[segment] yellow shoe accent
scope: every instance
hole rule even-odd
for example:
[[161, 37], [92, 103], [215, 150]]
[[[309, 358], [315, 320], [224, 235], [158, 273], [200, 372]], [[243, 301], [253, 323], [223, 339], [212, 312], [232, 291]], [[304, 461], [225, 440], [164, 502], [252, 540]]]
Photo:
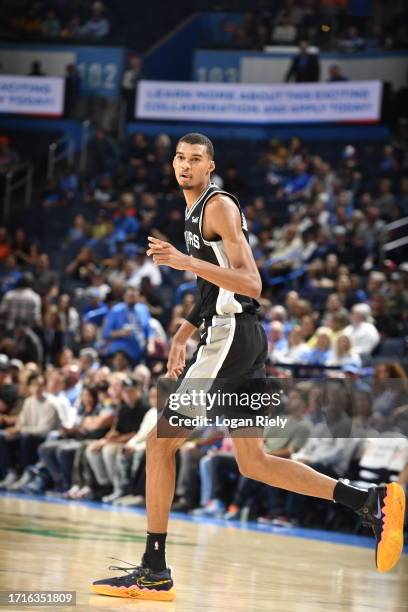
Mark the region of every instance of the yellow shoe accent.
[[91, 585], [91, 591], [96, 594], [117, 597], [148, 600], [165, 601], [173, 601], [176, 595], [174, 587], [167, 591], [162, 591], [151, 589], [140, 589], [136, 586], [126, 587], [114, 587], [107, 585]]
[[403, 548], [403, 536], [405, 512], [405, 493], [403, 487], [397, 483], [391, 483], [386, 485], [386, 494], [383, 504], [383, 511], [384, 515], [382, 537], [377, 547], [376, 562], [377, 568], [379, 572], [386, 572], [392, 569], [398, 562], [401, 556]]

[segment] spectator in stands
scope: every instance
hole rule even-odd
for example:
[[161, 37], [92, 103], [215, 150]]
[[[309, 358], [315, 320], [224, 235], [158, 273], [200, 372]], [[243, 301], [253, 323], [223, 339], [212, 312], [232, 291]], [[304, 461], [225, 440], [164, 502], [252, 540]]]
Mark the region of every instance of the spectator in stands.
[[293, 165], [293, 169], [292, 176], [285, 182], [284, 189], [284, 193], [291, 201], [296, 200], [304, 200], [308, 186], [311, 180], [311, 176], [308, 171], [306, 163], [302, 160], [297, 160]]
[[302, 336], [302, 332], [300, 326], [294, 326], [289, 334], [287, 347], [282, 349], [281, 351], [274, 351], [273, 356], [275, 363], [289, 364], [298, 363], [306, 363], [310, 349], [304, 341]]
[[31, 63], [30, 71], [28, 75], [28, 76], [32, 76], [41, 77], [48, 76], [43, 71], [41, 62], [37, 60], [36, 60]]
[[67, 201], [64, 197], [59, 187], [58, 180], [54, 178], [47, 181], [45, 188], [42, 194], [42, 199], [41, 204], [44, 209], [63, 207], [66, 205]]
[[374, 204], [380, 211], [381, 217], [387, 220], [391, 220], [393, 208], [396, 202], [396, 198], [392, 192], [392, 182], [389, 178], [384, 178], [379, 181], [378, 192], [378, 197], [375, 199]]
[[364, 38], [360, 35], [359, 30], [354, 26], [350, 26], [344, 35], [344, 36], [339, 39], [339, 46], [342, 51], [350, 52], [354, 52], [362, 50], [365, 46], [365, 42]]
[[392, 176], [400, 169], [400, 165], [398, 160], [397, 153], [394, 147], [390, 145], [386, 145], [383, 149], [381, 162], [380, 163], [380, 167], [382, 174]]
[[113, 372], [118, 373], [122, 373], [128, 375], [131, 369], [131, 365], [129, 359], [127, 355], [124, 351], [117, 351], [114, 355], [111, 362], [111, 368]]
[[78, 118], [78, 106], [80, 99], [81, 78], [75, 64], [70, 63], [66, 66], [65, 73], [65, 89], [64, 112], [64, 116], [68, 118]]
[[82, 29], [82, 35], [89, 38], [98, 39], [104, 38], [108, 36], [110, 32], [110, 23], [108, 19], [103, 16], [104, 10], [104, 5], [99, 1], [93, 3], [92, 8], [92, 15], [90, 19], [86, 22]]
[[135, 117], [135, 102], [137, 85], [139, 80], [143, 79], [143, 59], [138, 55], [132, 55], [129, 60], [129, 66], [124, 72], [122, 79], [122, 97], [126, 106], [126, 114], [128, 121], [133, 121]]
[[408, 378], [402, 367], [398, 363], [392, 362], [385, 362], [377, 365], [374, 372], [373, 389], [374, 398], [373, 399], [373, 412], [385, 418], [389, 418], [395, 408], [408, 402]]
[[295, 225], [288, 225], [283, 229], [283, 234], [277, 242], [268, 263], [269, 267], [269, 273], [279, 271], [280, 274], [285, 274], [298, 267], [301, 255], [302, 241], [297, 229]]
[[71, 406], [75, 406], [80, 396], [82, 388], [82, 383], [80, 380], [80, 372], [79, 367], [76, 361], [75, 362], [71, 361], [70, 363], [62, 364], [62, 370], [64, 378], [64, 389], [62, 393], [68, 400]]
[[32, 289], [33, 281], [33, 274], [26, 272], [22, 276], [17, 283], [15, 289], [7, 292], [3, 297], [0, 306], [0, 315], [3, 319], [7, 329], [12, 330], [19, 324], [27, 325], [29, 327], [36, 327], [40, 325], [41, 319], [41, 297]]
[[35, 242], [29, 240], [25, 230], [21, 226], [15, 230], [15, 232], [12, 241], [12, 250], [18, 264], [22, 266], [31, 265], [35, 263], [38, 255], [38, 248]]
[[314, 348], [309, 349], [309, 351], [305, 354], [304, 358], [309, 365], [325, 365], [330, 355], [331, 349], [331, 332], [330, 328], [326, 327], [321, 327], [316, 330], [316, 343]]
[[234, 456], [232, 442], [230, 436], [226, 433], [223, 438], [220, 447], [211, 449], [200, 459], [199, 468], [201, 485], [200, 500], [200, 507], [192, 510], [191, 514], [195, 516], [222, 516], [225, 511], [225, 482], [238, 479], [238, 470]]
[[88, 322], [83, 324], [80, 329], [80, 337], [78, 345], [82, 348], [93, 348], [96, 346], [98, 338], [98, 334], [96, 325]]
[[108, 343], [105, 355], [110, 357], [119, 351], [123, 351], [134, 364], [139, 363], [145, 357], [145, 352], [147, 352], [155, 350], [150, 341], [152, 334], [150, 326], [150, 314], [146, 305], [138, 302], [138, 291], [130, 286], [125, 289], [123, 297], [124, 301], [114, 306], [108, 314], [105, 321], [102, 335], [104, 339]]
[[109, 431], [114, 419], [114, 413], [112, 409], [102, 406], [98, 400], [98, 392], [95, 387], [87, 385], [83, 387], [80, 399], [80, 403], [74, 419], [71, 425], [66, 425], [60, 428], [60, 439], [47, 441], [39, 447], [39, 456], [52, 477], [56, 489], [60, 491], [67, 491], [71, 486], [71, 480], [74, 457], [76, 452], [81, 446], [85, 446], [93, 440], [101, 438]]
[[80, 328], [80, 319], [78, 311], [72, 304], [70, 294], [62, 293], [58, 299], [58, 314], [60, 321], [61, 330], [64, 335], [64, 345], [72, 345], [78, 336]]
[[223, 434], [220, 430], [210, 426], [202, 429], [196, 428], [194, 439], [186, 441], [180, 449], [179, 460], [179, 466], [176, 485], [176, 501], [172, 504], [172, 509], [178, 511], [188, 511], [198, 506], [200, 495], [199, 469], [200, 461], [206, 454], [209, 450], [217, 448], [218, 443], [223, 439]]
[[329, 67], [329, 75], [328, 82], [344, 82], [349, 80], [342, 72], [340, 67], [338, 64], [334, 64]]
[[42, 364], [44, 355], [42, 343], [37, 333], [30, 327], [23, 325], [18, 321], [17, 321], [12, 334], [2, 340], [0, 344], [2, 350], [6, 351], [9, 356], [20, 360], [24, 362], [34, 362]]
[[399, 337], [403, 332], [403, 327], [400, 320], [399, 314], [392, 312], [389, 301], [385, 295], [376, 292], [372, 292], [371, 306], [374, 323], [383, 338], [390, 337]]
[[10, 240], [8, 234], [6, 227], [2, 226], [0, 226], [0, 263], [4, 262], [10, 254], [11, 252]]
[[19, 409], [19, 386], [13, 380], [11, 374], [11, 363], [6, 354], [0, 354], [0, 435], [2, 430], [7, 427], [15, 425], [16, 419], [16, 415]]
[[15, 288], [18, 281], [21, 278], [22, 274], [17, 264], [16, 256], [10, 255], [6, 260], [3, 265], [0, 269], [0, 295], [2, 295], [8, 291]]
[[318, 82], [319, 78], [320, 70], [318, 56], [315, 54], [310, 52], [307, 41], [301, 41], [299, 44], [299, 52], [293, 59], [286, 75], [285, 80], [287, 83], [294, 79], [294, 82]]
[[40, 335], [44, 351], [43, 359], [45, 364], [48, 365], [55, 363], [59, 363], [59, 359], [63, 346], [63, 336], [60, 325], [60, 320], [58, 314], [58, 307], [54, 304], [50, 304], [46, 309], [44, 313], [42, 323]]
[[153, 287], [159, 287], [162, 280], [162, 276], [160, 271], [157, 266], [154, 265], [152, 259], [146, 255], [146, 249], [143, 247], [138, 247], [136, 250], [137, 255], [135, 264], [132, 269], [132, 274], [127, 282], [130, 286], [139, 288], [143, 278], [148, 277]]
[[0, 471], [4, 478], [0, 486], [7, 488], [17, 484], [19, 476], [23, 476], [26, 469], [31, 465], [35, 464], [38, 458], [37, 450], [49, 431], [58, 428], [59, 420], [57, 408], [53, 400], [45, 394], [45, 378], [41, 375], [33, 374], [28, 381], [30, 394], [24, 402], [21, 411], [14, 426], [7, 427], [0, 438]]
[[100, 175], [114, 171], [119, 160], [119, 152], [117, 144], [112, 137], [108, 136], [106, 132], [100, 129], [96, 129], [94, 136], [89, 145], [88, 154], [88, 172], [92, 175]]
[[268, 333], [269, 355], [272, 362], [276, 362], [276, 356], [287, 349], [288, 343], [285, 335], [284, 324], [280, 321], [276, 320], [271, 322]]
[[297, 30], [295, 25], [291, 21], [287, 14], [283, 13], [281, 16], [276, 19], [272, 34], [272, 43], [279, 45], [288, 45], [292, 44], [296, 41], [297, 35]]
[[12, 170], [17, 166], [19, 161], [19, 157], [17, 153], [10, 146], [10, 138], [4, 135], [0, 135], [0, 175], [5, 174]]
[[357, 368], [361, 367], [361, 359], [358, 353], [352, 348], [352, 344], [350, 336], [340, 332], [336, 337], [334, 341], [334, 347], [329, 353], [325, 362], [325, 366], [335, 367], [341, 367], [345, 365], [355, 365]]
[[142, 391], [140, 383], [132, 378], [126, 378], [123, 384], [122, 395], [122, 400], [115, 423], [105, 436], [89, 445], [86, 450], [86, 456], [99, 486], [104, 487], [109, 487], [113, 485], [115, 477], [115, 473], [116, 457], [126, 443], [136, 434], [139, 429], [147, 410], [142, 400]]
[[380, 340], [380, 336], [378, 331], [371, 321], [371, 310], [368, 304], [357, 304], [353, 306], [351, 316], [351, 324], [344, 329], [344, 334], [350, 337], [351, 342], [356, 351], [360, 355], [370, 355]]
[[121, 194], [118, 204], [118, 207], [113, 216], [116, 230], [122, 232], [125, 236], [125, 241], [135, 241], [136, 239], [139, 227], [139, 222], [136, 218], [135, 200], [134, 195], [130, 192], [126, 192]]
[[46, 392], [52, 395], [56, 405], [61, 426], [64, 427], [70, 427], [72, 426], [76, 416], [76, 407], [71, 405], [64, 392], [64, 377], [62, 371], [50, 365], [46, 373]]
[[80, 38], [82, 34], [82, 29], [81, 20], [78, 15], [74, 15], [67, 23], [61, 31], [61, 38]]
[[[128, 440], [116, 457], [116, 461], [113, 484], [113, 492], [109, 495], [102, 497], [103, 503], [114, 503], [121, 504], [124, 500], [120, 499], [132, 491], [132, 483], [137, 480], [138, 473], [143, 464], [146, 446], [146, 438], [149, 433], [157, 423], [157, 388], [153, 386], [149, 389], [148, 400], [148, 404], [149, 408], [144, 415], [137, 433]], [[144, 505], [144, 494], [127, 502], [131, 501], [133, 505]]]
[[323, 385], [311, 384], [308, 390], [306, 390], [307, 394], [306, 405], [306, 410], [305, 414], [308, 422], [314, 425], [321, 422], [325, 420], [325, 416], [323, 411], [324, 395], [324, 389]]
[[54, 10], [49, 10], [45, 19], [43, 22], [42, 30], [42, 34], [46, 37], [51, 38], [58, 38], [60, 34], [61, 26], [60, 22]]
[[54, 287], [58, 285], [58, 276], [56, 272], [51, 269], [50, 260], [48, 254], [44, 253], [38, 257], [34, 271], [34, 283], [33, 288], [42, 298]]

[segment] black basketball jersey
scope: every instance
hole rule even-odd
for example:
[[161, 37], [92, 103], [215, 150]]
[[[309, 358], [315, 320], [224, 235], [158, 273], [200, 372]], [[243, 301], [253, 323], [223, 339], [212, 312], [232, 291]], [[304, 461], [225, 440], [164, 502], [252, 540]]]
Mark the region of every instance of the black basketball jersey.
[[[222, 240], [218, 235], [210, 241], [205, 240], [202, 234], [203, 215], [206, 203], [216, 194], [226, 195], [234, 201], [239, 209], [241, 217], [241, 228], [248, 242], [247, 222], [236, 197], [221, 189], [215, 183], [210, 183], [207, 188], [203, 191], [190, 209], [186, 207], [185, 218], [185, 240], [188, 253], [194, 257], [230, 269], [230, 263], [224, 249]], [[231, 315], [246, 312], [255, 314], [259, 308], [258, 302], [252, 298], [223, 289], [204, 279], [197, 277], [197, 283], [201, 304], [200, 318], [208, 319], [216, 315]]]

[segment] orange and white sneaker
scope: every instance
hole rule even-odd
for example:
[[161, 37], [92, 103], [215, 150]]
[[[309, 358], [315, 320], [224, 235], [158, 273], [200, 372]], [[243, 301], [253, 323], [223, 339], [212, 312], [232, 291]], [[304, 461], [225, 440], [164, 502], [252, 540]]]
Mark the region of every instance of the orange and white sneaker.
[[367, 501], [357, 513], [363, 518], [363, 522], [370, 525], [373, 529], [376, 540], [376, 566], [379, 572], [386, 572], [392, 569], [398, 562], [401, 556], [403, 548], [403, 536], [405, 512], [405, 493], [403, 487], [397, 483], [391, 483], [374, 487], [369, 489]]
[[92, 583], [91, 587], [91, 591], [98, 594], [126, 598], [162, 601], [171, 601], [175, 599], [175, 591], [170, 569], [168, 568], [160, 572], [156, 572], [145, 566], [143, 558], [141, 565], [135, 566], [128, 563], [128, 567], [110, 566], [109, 569], [113, 570], [124, 571], [126, 575], [98, 580]]

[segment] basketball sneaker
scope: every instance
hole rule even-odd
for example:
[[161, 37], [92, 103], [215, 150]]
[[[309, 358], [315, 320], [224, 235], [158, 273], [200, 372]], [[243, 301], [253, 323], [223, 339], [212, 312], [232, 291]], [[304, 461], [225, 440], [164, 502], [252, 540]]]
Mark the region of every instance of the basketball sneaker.
[[369, 488], [367, 501], [358, 513], [362, 518], [364, 523], [372, 527], [376, 540], [376, 566], [379, 572], [386, 572], [392, 569], [397, 563], [401, 556], [403, 548], [403, 535], [405, 511], [405, 493], [403, 487], [397, 483], [390, 483], [388, 484]]
[[126, 575], [98, 580], [92, 583], [91, 587], [91, 591], [98, 594], [125, 598], [154, 600], [163, 601], [171, 601], [175, 599], [175, 590], [169, 567], [162, 571], [154, 571], [147, 567], [142, 557], [141, 565], [135, 566], [128, 564], [130, 567], [110, 566], [110, 570], [126, 572]]

